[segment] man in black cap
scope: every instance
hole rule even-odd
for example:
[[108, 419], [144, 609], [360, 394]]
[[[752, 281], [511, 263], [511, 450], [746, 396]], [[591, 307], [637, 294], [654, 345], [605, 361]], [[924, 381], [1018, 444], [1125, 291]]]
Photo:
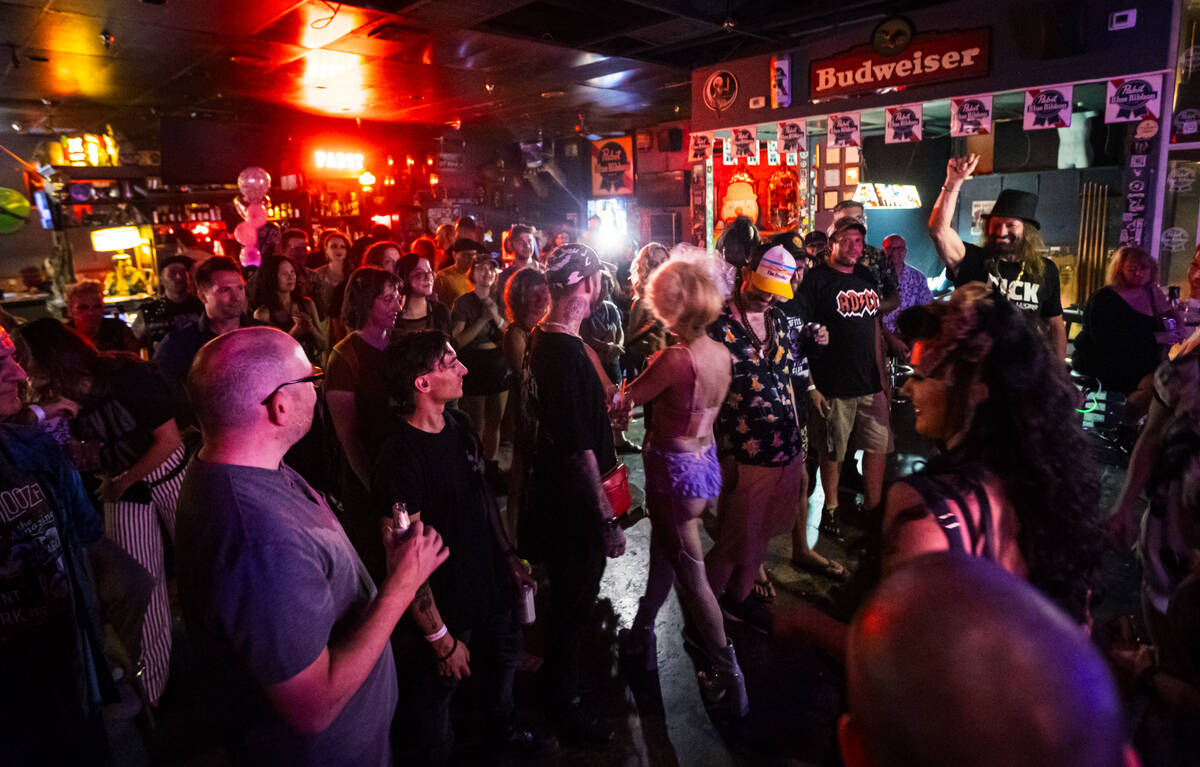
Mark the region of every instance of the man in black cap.
[[946, 180], [934, 207], [929, 223], [930, 235], [941, 260], [956, 287], [972, 281], [984, 282], [996, 287], [1005, 298], [1023, 310], [1036, 312], [1043, 319], [1048, 337], [1054, 345], [1060, 358], [1065, 358], [1067, 337], [1061, 302], [1059, 274], [1056, 265], [1043, 254], [1046, 250], [1040, 235], [1040, 225], [1035, 217], [1038, 195], [1014, 189], [1004, 189], [998, 196], [989, 214], [985, 216], [986, 228], [985, 243], [981, 246], [964, 242], [952, 225], [958, 194], [965, 179], [973, 173], [980, 159], [975, 153], [948, 161]]
[[613, 732], [582, 705], [578, 689], [579, 632], [587, 624], [605, 566], [605, 558], [624, 554], [625, 537], [611, 507], [600, 478], [617, 465], [609, 413], [612, 392], [606, 391], [579, 335], [580, 324], [600, 296], [600, 260], [591, 248], [578, 242], [559, 246], [548, 260], [546, 275], [552, 307], [530, 336], [528, 369], [522, 372], [523, 398], [528, 399], [538, 425], [532, 464], [534, 502], [531, 508], [522, 507], [519, 538], [523, 552], [546, 563], [551, 589], [543, 678], [549, 718], [566, 740], [603, 743], [611, 740]]
[[170, 330], [195, 323], [205, 311], [205, 306], [195, 294], [191, 271], [195, 264], [192, 258], [184, 255], [174, 255], [160, 260], [158, 264], [159, 282], [163, 295], [142, 304], [132, 327], [134, 333], [152, 353]]
[[810, 267], [818, 263], [818, 259], [828, 246], [828, 240], [827, 235], [823, 232], [818, 230], [814, 230], [806, 234], [803, 240], [803, 247]]
[[472, 239], [458, 238], [451, 247], [454, 263], [438, 272], [434, 281], [434, 291], [439, 301], [448, 307], [452, 307], [455, 300], [473, 289], [469, 274], [477, 255], [487, 252], [482, 244]]
[[[883, 314], [893, 311], [899, 304], [898, 277], [890, 261], [880, 249], [867, 243], [865, 233], [861, 259], [858, 264], [871, 272], [877, 285]], [[839, 221], [847, 217], [859, 223], [865, 232], [867, 227], [867, 220], [864, 204], [858, 200], [849, 199], [840, 201], [833, 209], [833, 221], [828, 230], [826, 244], [818, 262], [827, 262], [830, 256], [831, 247], [828, 243], [833, 237], [835, 229]]]

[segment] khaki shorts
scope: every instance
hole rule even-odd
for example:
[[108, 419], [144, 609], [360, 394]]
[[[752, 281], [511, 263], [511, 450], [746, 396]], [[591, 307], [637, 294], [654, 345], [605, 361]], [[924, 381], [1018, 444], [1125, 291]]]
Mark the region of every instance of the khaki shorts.
[[888, 395], [882, 391], [878, 393], [846, 398], [829, 397], [830, 411], [828, 418], [822, 418], [812, 406], [809, 410], [809, 442], [822, 460], [844, 461], [849, 450], [862, 450], [868, 453], [885, 454], [893, 451], [892, 433], [890, 427], [890, 404]]

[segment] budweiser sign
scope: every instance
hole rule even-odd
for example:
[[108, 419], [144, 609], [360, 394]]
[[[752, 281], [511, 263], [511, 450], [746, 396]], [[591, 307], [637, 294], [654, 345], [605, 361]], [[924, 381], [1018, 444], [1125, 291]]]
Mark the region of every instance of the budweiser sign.
[[958, 32], [915, 35], [908, 47], [896, 56], [884, 56], [874, 51], [868, 44], [828, 58], [814, 61], [810, 64], [810, 98], [815, 100], [835, 96], [874, 92], [881, 89], [987, 76], [989, 69], [989, 31], [986, 27]]

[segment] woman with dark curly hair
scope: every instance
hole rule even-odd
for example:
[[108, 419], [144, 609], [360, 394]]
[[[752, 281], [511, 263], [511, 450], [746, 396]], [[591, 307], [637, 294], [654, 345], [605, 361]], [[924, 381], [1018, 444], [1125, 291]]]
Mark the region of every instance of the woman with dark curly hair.
[[[891, 485], [887, 495], [880, 540], [868, 543], [866, 563], [877, 562], [882, 573], [859, 570], [859, 579], [868, 583], [925, 553], [946, 550], [989, 559], [1037, 587], [1081, 624], [1087, 622], [1090, 583], [1104, 546], [1099, 520], [1097, 476], [1074, 412], [1076, 393], [1064, 367], [1033, 317], [995, 295], [984, 283], [969, 283], [955, 290], [949, 302], [910, 308], [900, 316], [900, 331], [915, 340], [911, 357], [914, 373], [902, 390], [915, 406], [917, 432], [936, 441], [942, 450], [920, 470]], [[845, 656], [847, 627], [814, 607], [803, 605], [776, 616], [776, 636], [803, 635], [839, 658]]]
[[969, 283], [957, 289], [948, 303], [908, 309], [901, 321], [918, 340], [912, 354], [914, 373], [901, 391], [914, 402], [917, 432], [935, 440], [943, 450], [922, 469], [890, 487], [885, 506], [881, 563], [884, 573], [923, 553], [947, 549], [990, 559], [1034, 584], [1080, 622], [1086, 620], [1090, 577], [1103, 547], [1098, 518], [1098, 482], [1082, 431], [1075, 426], [1075, 387], [1034, 321], [980, 283]]

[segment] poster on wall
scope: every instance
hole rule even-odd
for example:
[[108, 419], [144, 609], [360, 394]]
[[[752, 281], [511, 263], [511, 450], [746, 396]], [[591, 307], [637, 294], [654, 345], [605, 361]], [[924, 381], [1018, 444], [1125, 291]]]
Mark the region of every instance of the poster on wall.
[[633, 136], [623, 136], [615, 138], [596, 140], [592, 142], [592, 197], [629, 195], [634, 193], [633, 170]]
[[1073, 86], [1066, 85], [1046, 88], [1026, 89], [1025, 96], [1023, 126], [1025, 130], [1064, 128], [1071, 126]]
[[704, 133], [691, 133], [690, 144], [691, 146], [689, 155], [691, 162], [702, 162], [710, 157], [711, 151], [712, 138], [710, 134]]
[[827, 121], [827, 146], [832, 147], [856, 147], [861, 146], [861, 134], [860, 113], [856, 111], [828, 115]]
[[791, 86], [790, 57], [785, 54], [771, 58], [771, 74], [772, 80], [771, 105], [772, 109], [791, 106]]
[[1156, 74], [1107, 80], [1105, 107], [1105, 123], [1140, 121], [1147, 117], [1156, 118], [1161, 115], [1162, 84], [1162, 75]]
[[890, 144], [916, 142], [922, 139], [923, 108], [921, 104], [910, 104], [885, 108], [885, 142]]
[[797, 152], [805, 148], [806, 136], [805, 120], [781, 121], [778, 125], [778, 137], [781, 152]]
[[734, 158], [748, 158], [757, 155], [758, 151], [757, 142], [757, 133], [755, 128], [752, 127], [748, 128], [733, 128], [731, 132], [732, 136], [733, 154]]
[[991, 130], [992, 114], [992, 95], [978, 95], [951, 99], [951, 136], [958, 137], [989, 134]]

